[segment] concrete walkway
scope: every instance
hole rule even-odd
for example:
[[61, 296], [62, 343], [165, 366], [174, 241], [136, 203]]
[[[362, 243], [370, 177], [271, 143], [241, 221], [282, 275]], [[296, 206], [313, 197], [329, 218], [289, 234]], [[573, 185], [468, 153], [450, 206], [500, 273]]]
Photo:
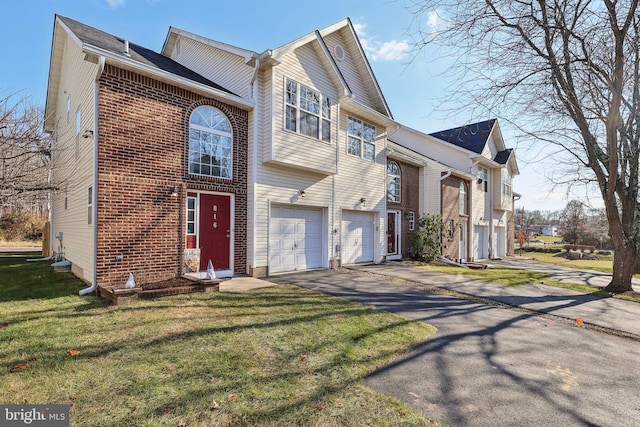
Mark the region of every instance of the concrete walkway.
[[[498, 284], [471, 279], [465, 276], [427, 271], [400, 263], [390, 262], [384, 264], [370, 265], [358, 265], [349, 267], [357, 272], [383, 275], [389, 278], [397, 278], [431, 287], [448, 290], [482, 298], [542, 313], [549, 314], [572, 320], [580, 318], [584, 324], [596, 326], [634, 335], [640, 338], [640, 303], [582, 293], [577, 291], [545, 285], [541, 283], [534, 283], [513, 287], [508, 287]], [[592, 272], [597, 274], [587, 273], [577, 270], [573, 273], [564, 268], [555, 268], [555, 275], [548, 266], [544, 271], [553, 275], [552, 280], [557, 280], [562, 276], [566, 281], [574, 283], [592, 283], [593, 276], [603, 280], [604, 273]], [[533, 270], [540, 268], [539, 263], [518, 260], [518, 267]]]
[[252, 277], [234, 277], [234, 278], [227, 280], [222, 281], [219, 288], [220, 292], [243, 292], [276, 285], [275, 283]]

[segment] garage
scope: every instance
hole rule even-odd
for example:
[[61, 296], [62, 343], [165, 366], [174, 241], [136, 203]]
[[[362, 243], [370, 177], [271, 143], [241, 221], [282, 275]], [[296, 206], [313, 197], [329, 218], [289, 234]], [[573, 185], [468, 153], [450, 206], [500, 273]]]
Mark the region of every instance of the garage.
[[303, 208], [273, 205], [271, 210], [269, 255], [269, 267], [271, 273], [319, 268], [323, 267], [323, 213], [321, 209]]
[[375, 217], [373, 213], [368, 212], [350, 211], [344, 211], [342, 219], [342, 231], [343, 235], [342, 242], [342, 264], [348, 264], [366, 262], [370, 262], [374, 260], [374, 221]]

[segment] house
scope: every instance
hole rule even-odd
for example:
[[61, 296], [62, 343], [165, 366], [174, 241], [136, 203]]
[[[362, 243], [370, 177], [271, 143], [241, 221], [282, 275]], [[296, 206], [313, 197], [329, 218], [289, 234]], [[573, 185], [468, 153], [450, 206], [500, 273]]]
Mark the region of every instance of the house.
[[[52, 180], [60, 187], [52, 196], [51, 227], [55, 250], [71, 262], [73, 272], [93, 286], [123, 286], [130, 272], [140, 284], [176, 277], [184, 271], [184, 250], [196, 245], [203, 253], [195, 270], [206, 268], [206, 262], [211, 258], [222, 275], [244, 274], [246, 270], [248, 139], [249, 113], [254, 109], [254, 102], [233, 92], [166, 57], [138, 45], [61, 16], [55, 16], [46, 106], [45, 130], [54, 135]], [[194, 239], [194, 229], [202, 233]]]
[[248, 275], [263, 276], [279, 272], [328, 267], [357, 262], [379, 262], [387, 253], [383, 244], [386, 216], [385, 191], [386, 161], [385, 152], [387, 132], [395, 123], [349, 19], [345, 19], [327, 28], [310, 33], [283, 46], [260, 53], [245, 50], [174, 28], [170, 29], [161, 53], [208, 78], [238, 92], [251, 88], [245, 95], [257, 101], [250, 120], [248, 239]]
[[558, 229], [556, 226], [548, 225], [543, 225], [541, 228], [541, 234], [545, 236], [552, 236], [557, 237], [558, 235]]
[[476, 180], [469, 187], [471, 209], [469, 211], [469, 220], [472, 231], [472, 247], [470, 255], [473, 259], [496, 258], [514, 254], [514, 235], [513, 220], [514, 208], [513, 179], [519, 172], [513, 149], [506, 148], [497, 119], [492, 119], [434, 133], [430, 135], [461, 149], [468, 157], [468, 171], [476, 175]]
[[[462, 260], [495, 256], [506, 251], [505, 223], [510, 208], [500, 197], [504, 172], [517, 174], [514, 156], [504, 146], [495, 121], [480, 150], [448, 139], [449, 134], [426, 135], [395, 122], [349, 18], [278, 47], [258, 53], [171, 27], [159, 53], [65, 17], [55, 15], [45, 127], [55, 138], [52, 178], [59, 188], [52, 196], [51, 229], [54, 251], [71, 262], [74, 273], [92, 285], [84, 293], [100, 287], [123, 287], [130, 272], [138, 283], [149, 283], [187, 274], [200, 275], [212, 261], [217, 277], [240, 275], [266, 276], [274, 273], [407, 258], [419, 215], [426, 213], [442, 214], [446, 227], [444, 254]], [[489, 186], [475, 183], [481, 167], [485, 168]], [[475, 229], [487, 225], [486, 233]]]

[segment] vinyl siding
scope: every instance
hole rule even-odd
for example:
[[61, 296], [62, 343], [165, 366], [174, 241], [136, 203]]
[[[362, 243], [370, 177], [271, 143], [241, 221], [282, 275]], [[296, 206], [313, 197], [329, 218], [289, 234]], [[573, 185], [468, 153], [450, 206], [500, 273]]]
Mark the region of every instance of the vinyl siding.
[[249, 86], [254, 68], [245, 64], [245, 58], [204, 44], [192, 39], [180, 37], [180, 55], [175, 49], [172, 58], [173, 60], [195, 71], [210, 80], [241, 97], [249, 97]]
[[[65, 258], [72, 262], [75, 273], [88, 282], [92, 283], [94, 275], [94, 242], [93, 225], [88, 224], [88, 188], [93, 186], [94, 180], [93, 164], [94, 160], [94, 138], [79, 138], [76, 150], [76, 111], [81, 108], [80, 135], [86, 130], [96, 130], [94, 119], [94, 80], [97, 70], [97, 65], [83, 60], [83, 55], [80, 48], [71, 38], [67, 36], [62, 65], [58, 99], [56, 109], [58, 113], [56, 139], [54, 154], [53, 181], [59, 183], [59, 190], [54, 193], [52, 200], [52, 232], [54, 237], [52, 241], [54, 251], [58, 251], [59, 242], [55, 237], [58, 233], [63, 232], [63, 250]], [[70, 96], [69, 119], [67, 123], [67, 96]], [[65, 194], [67, 198], [67, 209], [64, 208]]]
[[469, 155], [451, 146], [447, 143], [443, 141], [441, 142], [435, 138], [418, 133], [412, 132], [406, 129], [401, 129], [395, 133], [390, 139], [403, 146], [460, 171], [469, 172], [470, 164]]
[[342, 46], [345, 52], [345, 56], [343, 60], [336, 60], [336, 63], [348, 85], [358, 102], [383, 114], [387, 114], [383, 101], [379, 94], [367, 68], [367, 64], [361, 54], [356, 39], [350, 36], [348, 28], [345, 27], [339, 31], [328, 35], [323, 38], [332, 56], [335, 56], [334, 51], [334, 47], [338, 44]]
[[[312, 170], [319, 173], [330, 174], [336, 173], [335, 138], [337, 92], [331, 79], [327, 76], [327, 72], [319, 58], [321, 52], [307, 44], [283, 56], [281, 64], [273, 68], [273, 96], [272, 101], [273, 109], [272, 148], [271, 157], [263, 160], [285, 165]], [[318, 91], [324, 96], [328, 96], [332, 101], [332, 141], [329, 143], [284, 129], [284, 94], [286, 77]]]
[[[340, 121], [338, 149], [339, 157], [339, 173], [336, 177], [336, 207], [334, 229], [341, 230], [341, 210], [352, 210], [365, 211], [374, 213], [377, 220], [376, 228], [374, 228], [374, 238], [377, 243], [374, 253], [374, 261], [379, 261], [379, 256], [382, 252], [385, 235], [386, 185], [386, 157], [385, 153], [386, 139], [382, 135], [387, 129], [373, 123], [369, 123], [376, 126], [377, 138], [375, 142], [375, 161], [366, 160], [347, 153], [347, 123], [349, 115], [361, 119], [355, 115], [341, 112]], [[365, 198], [365, 204], [360, 203], [361, 198]]]

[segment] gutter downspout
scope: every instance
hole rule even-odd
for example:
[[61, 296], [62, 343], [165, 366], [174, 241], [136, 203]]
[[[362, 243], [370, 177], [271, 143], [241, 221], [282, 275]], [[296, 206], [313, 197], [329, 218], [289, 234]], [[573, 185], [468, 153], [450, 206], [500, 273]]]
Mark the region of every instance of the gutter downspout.
[[105, 56], [99, 56], [98, 63], [98, 71], [97, 69], [94, 85], [94, 125], [93, 140], [94, 144], [93, 161], [93, 210], [92, 214], [93, 230], [93, 278], [91, 286], [79, 291], [80, 296], [86, 295], [97, 290], [97, 241], [98, 235], [97, 231], [98, 207], [97, 201], [98, 187], [98, 139], [99, 135], [98, 130], [98, 106], [99, 84], [99, 80], [104, 70], [105, 64]]
[[[256, 101], [259, 95], [258, 79], [258, 75], [260, 64], [260, 56], [256, 54], [254, 71], [250, 83], [250, 91], [249, 96], [252, 97], [255, 106], [252, 112], [253, 116], [253, 131], [251, 173], [252, 190], [250, 194], [251, 199], [251, 220], [252, 224], [251, 249], [251, 260], [250, 262], [251, 268], [255, 269], [257, 256], [256, 249], [256, 238], [255, 231], [257, 227], [257, 220], [256, 216], [257, 208], [257, 170], [258, 148], [258, 131], [259, 127], [258, 122], [260, 118], [260, 104]], [[250, 275], [254, 277], [254, 271], [249, 271]], [[246, 204], [249, 205], [249, 200]]]

